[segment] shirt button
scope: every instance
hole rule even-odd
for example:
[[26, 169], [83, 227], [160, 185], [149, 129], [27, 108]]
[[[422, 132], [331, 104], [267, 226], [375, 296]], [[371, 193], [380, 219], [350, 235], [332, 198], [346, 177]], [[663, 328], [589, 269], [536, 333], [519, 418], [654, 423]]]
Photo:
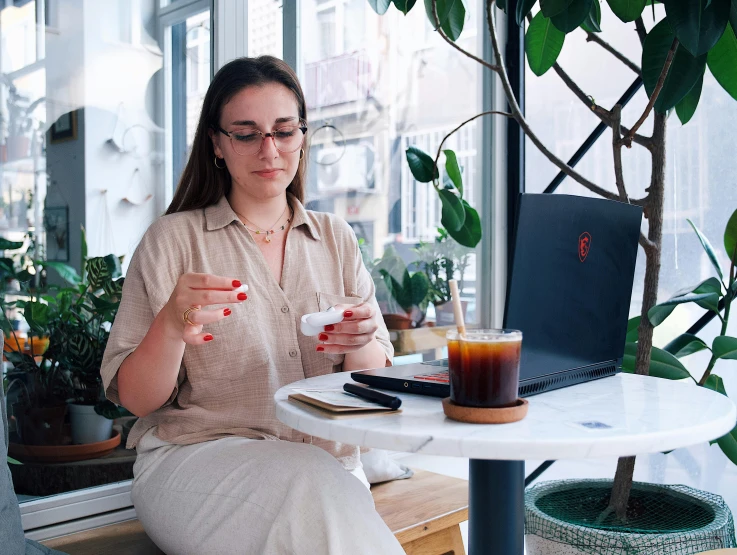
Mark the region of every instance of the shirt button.
[[293, 349], [289, 351], [290, 358], [291, 357], [296, 357], [298, 353], [297, 350]]
[[289, 308], [288, 306], [284, 306], [281, 308], [281, 312], [284, 313], [285, 313], [289, 312]]

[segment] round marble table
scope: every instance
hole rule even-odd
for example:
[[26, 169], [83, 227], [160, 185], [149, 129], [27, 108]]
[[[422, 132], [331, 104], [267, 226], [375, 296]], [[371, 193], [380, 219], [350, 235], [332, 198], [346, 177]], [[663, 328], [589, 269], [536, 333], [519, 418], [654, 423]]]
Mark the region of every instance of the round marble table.
[[731, 430], [737, 419], [737, 408], [727, 397], [689, 382], [678, 382], [651, 377], [622, 374], [529, 397], [529, 412], [524, 420], [512, 424], [496, 425], [467, 424], [446, 419], [439, 398], [397, 393], [402, 399], [402, 413], [330, 419], [318, 410], [287, 400], [288, 394], [294, 389], [317, 388], [338, 388], [351, 379], [347, 372], [298, 381], [282, 388], [275, 395], [277, 417], [280, 421], [301, 432], [338, 442], [397, 451], [469, 458], [469, 555], [484, 553], [522, 555], [524, 547], [524, 460], [529, 459], [555, 459], [626, 456], [671, 450], [718, 438]]

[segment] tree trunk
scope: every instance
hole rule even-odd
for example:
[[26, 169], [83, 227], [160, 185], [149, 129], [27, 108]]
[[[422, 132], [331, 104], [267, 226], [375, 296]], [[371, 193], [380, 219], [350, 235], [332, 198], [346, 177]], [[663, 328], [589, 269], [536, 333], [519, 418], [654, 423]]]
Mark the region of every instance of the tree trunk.
[[[648, 220], [648, 238], [653, 246], [645, 250], [646, 264], [643, 299], [641, 311], [641, 320], [638, 332], [638, 345], [636, 359], [635, 374], [647, 375], [649, 371], [653, 332], [653, 327], [648, 318], [648, 312], [657, 302], [657, 298], [661, 260], [661, 249], [664, 203], [664, 190], [666, 155], [666, 116], [655, 112], [652, 142], [652, 170], [649, 191], [649, 201], [645, 207], [645, 216]], [[615, 476], [609, 508], [614, 511], [619, 520], [624, 521], [632, 483], [635, 463], [635, 457], [624, 457], [619, 459]]]

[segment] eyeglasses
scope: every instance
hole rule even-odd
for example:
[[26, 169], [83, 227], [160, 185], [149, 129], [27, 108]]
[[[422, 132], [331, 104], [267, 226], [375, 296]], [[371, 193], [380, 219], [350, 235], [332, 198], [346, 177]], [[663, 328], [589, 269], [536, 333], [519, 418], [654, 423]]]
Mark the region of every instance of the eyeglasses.
[[240, 128], [229, 132], [223, 129], [218, 125], [212, 127], [230, 138], [232, 149], [239, 155], [253, 155], [258, 153], [263, 146], [263, 141], [267, 138], [272, 138], [277, 150], [283, 153], [292, 153], [300, 149], [307, 131], [307, 123], [300, 119], [299, 123], [287, 124], [281, 126], [270, 133], [264, 133], [257, 128], [251, 127]]

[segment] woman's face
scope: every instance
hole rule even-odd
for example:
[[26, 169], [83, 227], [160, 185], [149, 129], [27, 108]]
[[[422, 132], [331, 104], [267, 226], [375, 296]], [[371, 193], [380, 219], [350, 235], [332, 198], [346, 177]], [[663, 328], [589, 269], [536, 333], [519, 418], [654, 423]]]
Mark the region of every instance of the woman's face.
[[[239, 92], [224, 106], [219, 124], [222, 129], [236, 135], [239, 139], [231, 139], [220, 131], [211, 130], [210, 134], [216, 155], [224, 160], [233, 180], [233, 186], [253, 198], [266, 199], [282, 195], [294, 178], [300, 162], [300, 148], [293, 152], [283, 152], [278, 150], [272, 137], [261, 140], [255, 129], [265, 134], [299, 125], [299, 112], [295, 95], [286, 87], [277, 83], [268, 83], [261, 86], [248, 87]], [[293, 135], [302, 138], [303, 132], [296, 128]], [[260, 142], [260, 150], [253, 152], [258, 146]], [[280, 137], [286, 137], [285, 133], [280, 133]]]

